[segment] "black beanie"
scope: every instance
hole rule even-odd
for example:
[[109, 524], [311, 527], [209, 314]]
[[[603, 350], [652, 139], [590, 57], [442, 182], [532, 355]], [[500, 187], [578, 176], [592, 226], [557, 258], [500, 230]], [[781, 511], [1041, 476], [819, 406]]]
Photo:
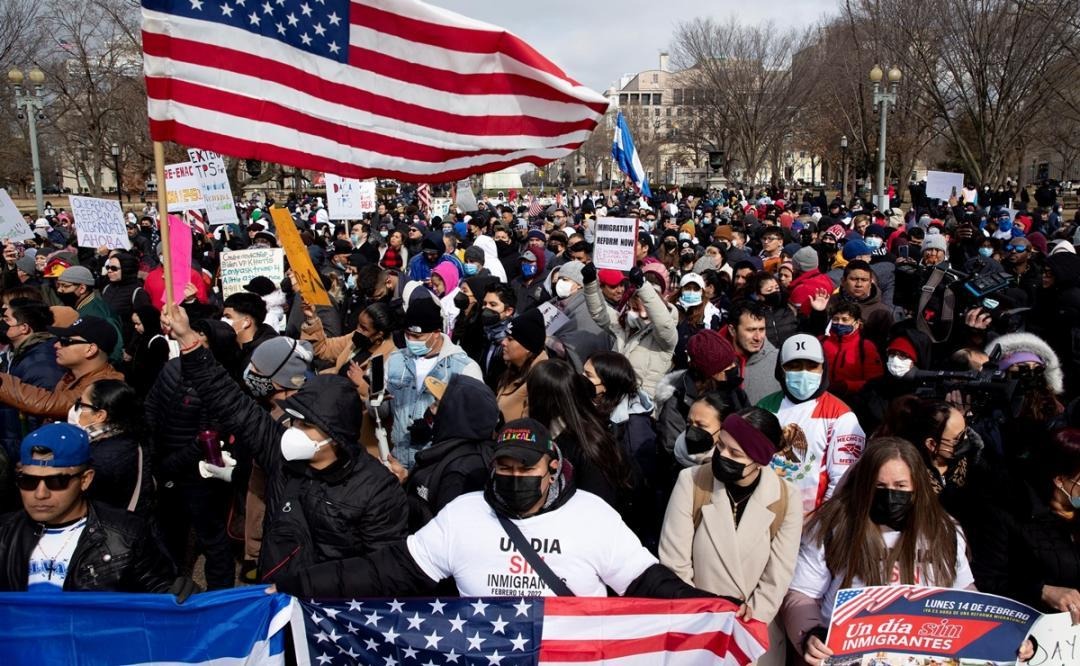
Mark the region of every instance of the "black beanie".
[[534, 354], [539, 354], [545, 349], [546, 331], [542, 313], [537, 309], [533, 309], [510, 320], [507, 330], [507, 336], [513, 339]]

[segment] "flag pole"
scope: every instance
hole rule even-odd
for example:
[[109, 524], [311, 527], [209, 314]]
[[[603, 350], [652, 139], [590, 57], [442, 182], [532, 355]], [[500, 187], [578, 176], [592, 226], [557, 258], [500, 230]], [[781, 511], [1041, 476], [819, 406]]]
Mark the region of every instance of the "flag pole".
[[171, 261], [167, 195], [165, 183], [165, 147], [163, 142], [154, 141], [155, 172], [157, 182], [158, 200], [158, 212], [159, 230], [161, 239], [165, 290], [165, 311], [172, 307], [174, 288], [171, 270]]

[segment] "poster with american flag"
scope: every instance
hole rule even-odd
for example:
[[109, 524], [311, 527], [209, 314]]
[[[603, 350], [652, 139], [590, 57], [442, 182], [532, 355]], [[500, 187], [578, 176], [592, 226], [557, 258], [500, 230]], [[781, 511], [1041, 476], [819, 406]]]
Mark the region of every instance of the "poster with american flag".
[[763, 622], [738, 622], [731, 603], [715, 598], [676, 600], [609, 598], [510, 598], [493, 598], [303, 601], [296, 607], [292, 623], [299, 664], [322, 666], [373, 664], [380, 666], [509, 666], [571, 664], [578, 666], [696, 665], [705, 664], [746, 665], [767, 651], [767, 630]]
[[445, 182], [526, 162], [541, 165], [568, 155], [584, 142], [607, 110], [608, 100], [573, 79], [521, 39], [500, 28], [415, 0], [141, 0], [143, 52], [151, 136], [156, 141], [171, 141], [240, 158], [258, 159], [355, 178], [387, 177], [412, 182]]

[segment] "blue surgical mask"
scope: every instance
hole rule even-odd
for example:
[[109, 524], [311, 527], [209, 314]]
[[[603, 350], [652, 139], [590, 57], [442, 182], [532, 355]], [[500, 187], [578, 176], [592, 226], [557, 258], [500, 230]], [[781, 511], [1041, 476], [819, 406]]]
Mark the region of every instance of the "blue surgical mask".
[[848, 324], [833, 323], [829, 329], [839, 337], [844, 337], [851, 334], [854, 330], [854, 325]]
[[406, 344], [408, 353], [416, 357], [425, 357], [430, 351], [428, 347], [427, 342], [423, 341], [406, 340]]
[[681, 305], [685, 307], [693, 307], [702, 303], [702, 292], [700, 291], [687, 290], [682, 292], [679, 300]]
[[521, 265], [522, 274], [526, 277], [533, 277], [537, 272], [537, 266], [534, 264], [525, 263]]
[[473, 276], [477, 274], [479, 269], [477, 265], [469, 263], [465, 263], [463, 268], [465, 276]]
[[864, 239], [864, 243], [873, 250], [879, 249], [883, 243], [883, 239], [879, 237], [873, 236], [871, 237], [867, 237]]
[[818, 373], [807, 371], [785, 371], [785, 384], [788, 390], [793, 397], [800, 401], [804, 401], [810, 398], [819, 388], [822, 380], [822, 373]]
[[357, 274], [349, 274], [346, 279], [345, 284], [348, 289], [352, 290], [356, 288], [357, 284]]
[[1069, 498], [1069, 501], [1072, 508], [1080, 510], [1080, 496], [1075, 497], [1071, 495], [1061, 486], [1057, 486], [1058, 490], [1059, 490]]
[[985, 258], [990, 258], [993, 254], [993, 247], [979, 247], [978, 250], [979, 255]]
[[998, 224], [998, 229], [1001, 231], [1011, 231], [1013, 225], [1012, 221], [1007, 218], [1002, 218]]
[[387, 230], [380, 230], [380, 232], [379, 233], [381, 237], [385, 239], [389, 236], [389, 231]]

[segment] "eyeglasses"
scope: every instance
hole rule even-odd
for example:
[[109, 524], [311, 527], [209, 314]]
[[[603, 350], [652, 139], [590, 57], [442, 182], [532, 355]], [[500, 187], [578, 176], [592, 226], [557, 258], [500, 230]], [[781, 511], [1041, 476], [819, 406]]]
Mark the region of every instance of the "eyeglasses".
[[121, 266], [111, 265], [106, 265], [105, 269], [109, 272], [117, 272], [121, 270]]
[[51, 491], [60, 491], [65, 490], [69, 487], [72, 480], [76, 478], [81, 477], [84, 473], [76, 473], [72, 474], [68, 473], [44, 476], [38, 476], [19, 473], [16, 476], [16, 484], [21, 491], [29, 492], [37, 490], [43, 481], [47, 489]]
[[92, 404], [93, 403], [83, 402], [80, 398], [75, 400], [74, 407], [76, 411], [81, 410], [85, 408], [94, 411], [101, 411], [100, 408]]
[[80, 344], [93, 344], [88, 341], [76, 339], [69, 337], [61, 337], [57, 340], [61, 347], [67, 347]]

